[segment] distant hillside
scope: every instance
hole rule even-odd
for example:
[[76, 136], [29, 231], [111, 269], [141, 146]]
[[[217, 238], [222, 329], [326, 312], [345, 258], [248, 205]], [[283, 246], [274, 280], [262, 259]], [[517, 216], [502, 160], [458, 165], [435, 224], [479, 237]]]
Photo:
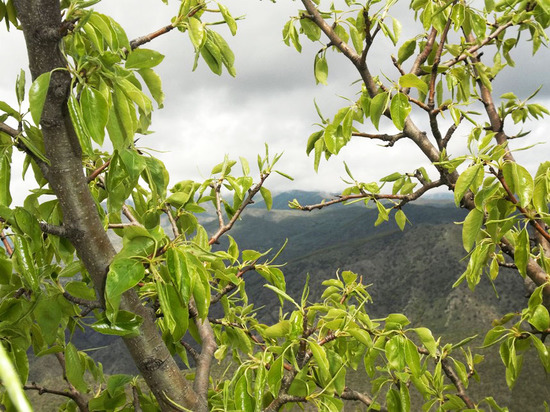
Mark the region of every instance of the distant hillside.
[[[241, 220], [230, 233], [237, 241], [241, 250], [250, 249], [276, 252], [288, 238], [287, 246], [278, 259], [286, 276], [287, 292], [296, 297], [300, 297], [308, 272], [310, 276], [310, 300], [317, 299], [322, 291], [321, 281], [334, 276], [338, 270], [352, 270], [362, 275], [365, 283], [373, 285], [369, 289], [374, 301], [368, 309], [372, 317], [382, 317], [394, 312], [404, 312], [414, 323], [429, 327], [444, 339], [456, 341], [489, 328], [492, 320], [508, 312], [520, 310], [525, 303], [522, 281], [517, 273], [504, 270], [495, 282], [496, 295], [489, 281], [484, 278], [473, 294], [464, 284], [453, 290], [452, 285], [464, 270], [466, 261], [461, 239], [461, 226], [456, 224], [465, 218], [466, 212], [457, 208], [445, 199], [424, 200], [421, 204], [409, 204], [403, 209], [411, 222], [402, 233], [390, 215], [390, 221], [374, 227], [377, 212], [359, 203], [345, 206], [341, 205], [311, 212], [304, 212], [287, 209], [288, 201], [296, 198], [304, 205], [331, 198], [318, 193], [296, 191], [274, 195], [273, 210], [268, 213], [261, 201], [245, 211]], [[542, 367], [528, 358], [524, 360], [524, 370], [514, 391], [509, 391], [504, 384], [504, 373], [496, 347], [482, 352], [487, 356], [486, 366], [482, 370], [483, 393], [491, 393], [512, 411], [520, 410], [533, 411], [538, 410], [525, 405], [540, 405], [543, 399], [550, 399], [550, 380], [544, 375]], [[76, 337], [82, 347], [94, 348], [107, 347], [92, 351], [90, 355], [102, 362], [106, 373], [134, 373], [135, 369], [120, 339], [107, 338], [87, 332]], [[262, 308], [259, 312], [260, 318], [267, 323], [278, 316], [278, 301], [269, 290], [263, 287], [263, 279], [253, 271], [246, 275], [247, 288], [251, 302]], [[205, 226], [210, 234], [216, 230], [216, 222], [212, 221]], [[220, 248], [227, 248], [227, 238], [221, 238]], [[477, 345], [481, 345], [483, 337], [479, 337]], [[365, 381], [359, 373], [359, 382]]]

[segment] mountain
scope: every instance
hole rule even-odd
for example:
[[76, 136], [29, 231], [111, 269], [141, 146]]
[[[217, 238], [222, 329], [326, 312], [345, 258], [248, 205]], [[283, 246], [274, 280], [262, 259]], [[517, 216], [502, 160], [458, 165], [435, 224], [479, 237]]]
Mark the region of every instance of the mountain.
[[[364, 283], [373, 285], [368, 289], [374, 301], [368, 308], [371, 318], [384, 317], [393, 312], [404, 312], [414, 324], [426, 326], [445, 341], [455, 342], [490, 328], [491, 322], [506, 313], [521, 310], [526, 303], [523, 293], [523, 281], [517, 273], [504, 269], [494, 283], [494, 289], [488, 279], [483, 279], [473, 294], [464, 283], [453, 290], [452, 286], [464, 270], [467, 261], [461, 238], [461, 226], [455, 223], [465, 219], [466, 211], [457, 208], [445, 197], [425, 200], [421, 203], [408, 204], [403, 209], [410, 222], [402, 233], [394, 222], [392, 213], [388, 221], [374, 227], [378, 212], [360, 203], [333, 206], [310, 212], [288, 209], [288, 202], [296, 198], [303, 205], [315, 203], [331, 198], [328, 194], [296, 191], [277, 194], [273, 199], [273, 210], [268, 213], [261, 201], [245, 210], [241, 219], [229, 233], [238, 243], [240, 250], [253, 249], [262, 252], [270, 250], [271, 257], [287, 242], [276, 263], [282, 264], [286, 279], [287, 292], [293, 297], [300, 298], [308, 273], [310, 277], [310, 301], [318, 299], [323, 290], [322, 281], [335, 276], [338, 271], [351, 270], [363, 276]], [[522, 376], [513, 391], [508, 390], [504, 381], [504, 370], [499, 358], [498, 346], [485, 350], [474, 349], [487, 357], [481, 370], [481, 384], [472, 383], [474, 393], [489, 393], [513, 411], [522, 409], [532, 411], [541, 410], [529, 405], [540, 405], [544, 399], [550, 399], [550, 382], [537, 360], [525, 357]], [[114, 339], [91, 333], [88, 329], [85, 334], [78, 333], [73, 339], [79, 348], [91, 348], [90, 355], [103, 363], [105, 373], [135, 373], [135, 368], [120, 339]], [[269, 289], [263, 287], [263, 278], [253, 271], [245, 274], [249, 299], [260, 309], [258, 315], [263, 322], [268, 323], [279, 316], [278, 300]], [[215, 220], [204, 223], [208, 233], [214, 233], [217, 228]], [[223, 237], [217, 247], [223, 249], [228, 245], [227, 237]], [[357, 376], [357, 381], [363, 383], [365, 377], [359, 372], [349, 376]], [[473, 345], [479, 347], [484, 339], [481, 335]], [[32, 378], [40, 383], [42, 378], [35, 373]], [[214, 314], [219, 313], [219, 308], [214, 307]]]

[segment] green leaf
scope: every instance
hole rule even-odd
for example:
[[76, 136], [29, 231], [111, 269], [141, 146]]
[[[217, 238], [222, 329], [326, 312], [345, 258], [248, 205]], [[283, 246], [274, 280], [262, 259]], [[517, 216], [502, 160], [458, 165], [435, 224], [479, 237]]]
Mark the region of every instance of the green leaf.
[[48, 91], [51, 77], [51, 72], [46, 72], [37, 77], [35, 81], [32, 84], [29, 91], [30, 109], [33, 120], [36, 125], [39, 125]]
[[523, 228], [518, 234], [516, 240], [514, 255], [514, 261], [521, 275], [525, 277], [527, 273], [527, 265], [530, 255], [530, 249], [529, 234], [526, 228]]
[[514, 194], [516, 194], [519, 198], [519, 204], [523, 207], [527, 207], [533, 197], [534, 183], [531, 174], [522, 166], [514, 162], [505, 162], [502, 169], [503, 174], [506, 182]]
[[262, 186], [260, 189], [260, 191], [262, 198], [263, 198], [266, 205], [266, 208], [268, 211], [271, 210], [273, 203], [273, 201], [271, 193], [268, 189]]
[[402, 76], [399, 80], [399, 85], [404, 88], [409, 88], [413, 87], [416, 88], [424, 94], [428, 94], [428, 85], [414, 74], [410, 73]]
[[154, 50], [141, 48], [137, 48], [129, 53], [128, 57], [124, 66], [128, 69], [146, 69], [154, 67], [161, 63], [164, 59], [164, 55]]
[[142, 77], [154, 100], [156, 101], [159, 108], [163, 108], [164, 94], [162, 90], [162, 85], [160, 77], [151, 69], [141, 69], [137, 71]]
[[83, 119], [92, 139], [100, 145], [103, 145], [104, 136], [109, 114], [109, 110], [108, 103], [103, 95], [98, 91], [90, 87], [83, 88], [81, 95], [80, 103]]
[[547, 308], [542, 305], [538, 305], [533, 312], [529, 319], [529, 323], [539, 331], [543, 331], [547, 330], [550, 326], [550, 316]]
[[0, 379], [3, 383], [9, 397], [14, 406], [16, 411], [23, 412], [31, 412], [32, 409], [27, 400], [21, 384], [20, 378], [14, 368], [9, 356], [4, 348], [3, 344], [0, 344]]
[[217, 3], [217, 4], [222, 15], [224, 20], [229, 28], [232, 35], [235, 36], [237, 29], [237, 25], [235, 20], [224, 5]]
[[[120, 297], [123, 293], [136, 285], [142, 280], [145, 274], [145, 269], [141, 261], [134, 259], [121, 256], [122, 257], [116, 257], [110, 265], [105, 287], [105, 299], [112, 304], [115, 311], [118, 309], [118, 304]], [[146, 238], [138, 238], [142, 240]]]
[[316, 364], [320, 373], [321, 381], [323, 385], [327, 384], [331, 379], [330, 368], [326, 353], [323, 347], [319, 345], [316, 341], [309, 340], [308, 345], [311, 351]]
[[65, 359], [66, 375], [67, 379], [75, 388], [81, 392], [85, 393], [87, 389], [86, 381], [85, 383], [84, 378], [84, 366], [76, 348], [72, 343], [68, 343], [65, 352]]
[[189, 28], [188, 32], [191, 41], [196, 50], [200, 50], [202, 46], [206, 36], [205, 28], [202, 22], [198, 19], [192, 16], [189, 20]]
[[[483, 164], [476, 164], [467, 168], [459, 177], [455, 185], [454, 196], [456, 206], [459, 206], [460, 202], [464, 196], [464, 195], [472, 185], [473, 183], [477, 181], [479, 173], [483, 174]], [[474, 187], [473, 190], [477, 190], [477, 187]]]
[[390, 108], [390, 113], [394, 124], [399, 130], [403, 130], [405, 121], [412, 109], [409, 101], [406, 95], [402, 93], [398, 93], [392, 97]]
[[287, 336], [290, 330], [290, 320], [283, 320], [279, 322], [266, 328], [262, 331], [262, 335], [268, 338], [278, 338]]
[[399, 48], [398, 53], [398, 63], [401, 64], [414, 54], [414, 53], [416, 46], [416, 40], [414, 39], [410, 39], [403, 43], [403, 45]]
[[435, 357], [437, 353], [437, 344], [430, 330], [424, 327], [420, 327], [414, 329], [414, 330], [420, 339], [422, 343], [429, 352], [432, 357]]
[[74, 130], [77, 136], [81, 147], [83, 151], [86, 155], [92, 155], [93, 150], [90, 137], [88, 132], [85, 126], [81, 109], [76, 99], [73, 95], [70, 95], [67, 104], [71, 121], [73, 125]]
[[314, 75], [316, 80], [316, 84], [320, 83], [327, 86], [328, 70], [328, 65], [324, 54], [318, 54], [315, 56], [314, 67]]
[[141, 317], [133, 313], [124, 311], [118, 311], [116, 318], [112, 323], [103, 312], [94, 324], [90, 325], [97, 332], [108, 335], [124, 336], [130, 337], [139, 335], [139, 328], [142, 322]]
[[462, 232], [463, 246], [466, 252], [470, 252], [479, 233], [483, 224], [484, 216], [483, 212], [478, 209], [472, 209], [467, 216], [464, 222]]
[[370, 116], [373, 124], [378, 131], [379, 125], [380, 118], [386, 109], [389, 102], [390, 96], [388, 92], [384, 92], [377, 94], [371, 101]]
[[399, 228], [403, 231], [406, 224], [407, 220], [405, 213], [401, 210], [403, 209], [399, 209], [396, 213], [395, 216], [395, 220]]
[[284, 370], [284, 366], [283, 362], [284, 358], [283, 355], [279, 355], [275, 361], [273, 361], [269, 370], [267, 377], [267, 381], [269, 389], [271, 393], [274, 397], [278, 396], [282, 381]]
[[11, 156], [4, 154], [0, 159], [0, 205], [8, 206], [12, 203], [12, 198], [10, 192], [11, 170]]

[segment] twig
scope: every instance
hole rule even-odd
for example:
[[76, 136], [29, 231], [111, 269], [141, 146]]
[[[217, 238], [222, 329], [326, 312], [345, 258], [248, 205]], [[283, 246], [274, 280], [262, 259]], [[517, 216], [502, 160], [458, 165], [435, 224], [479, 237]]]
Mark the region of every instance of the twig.
[[373, 97], [378, 93], [378, 88], [368, 69], [366, 62], [366, 55], [367, 47], [363, 52], [363, 56], [358, 55], [351, 47], [338, 36], [334, 30], [324, 19], [321, 15], [316, 6], [311, 0], [301, 0], [309, 14], [310, 20], [316, 24], [325, 34], [329, 39], [332, 44], [336, 47], [352, 62], [359, 72], [371, 97]]
[[461, 398], [464, 402], [468, 408], [472, 409], [476, 408], [474, 403], [467, 394], [464, 385], [454, 370], [451, 366], [448, 359], [444, 358], [446, 359], [441, 359], [441, 365], [443, 370], [445, 374], [453, 384], [457, 390], [457, 396]]
[[421, 53], [417, 57], [412, 67], [410, 72], [414, 74], [419, 75], [423, 72], [421, 68], [422, 64], [426, 61], [430, 54], [433, 48], [437, 34], [437, 30], [433, 26], [429, 35], [425, 46]]
[[15, 139], [19, 135], [19, 131], [2, 122], [0, 122], [0, 132], [3, 132], [7, 134], [11, 137]]
[[[346, 400], [359, 401], [368, 406], [372, 405], [373, 401], [370, 397], [365, 394], [356, 391], [351, 389], [348, 387], [346, 387], [340, 396], [340, 398]], [[387, 409], [385, 407], [381, 407], [380, 412], [387, 412]]]
[[67, 382], [71, 396], [70, 397], [78, 406], [81, 412], [89, 412], [88, 405], [86, 398], [69, 382], [66, 373], [66, 367], [64, 354], [61, 352], [56, 352], [55, 355], [62, 369], [63, 373], [63, 379]]
[[195, 363], [198, 363], [200, 356], [200, 354], [188, 343], [182, 339], [181, 338], [180, 342], [184, 347], [191, 355], [195, 361]]
[[49, 224], [45, 222], [40, 222], [39, 224], [42, 231], [42, 232], [56, 236], [65, 238], [69, 238], [69, 230], [64, 226]]
[[169, 203], [166, 203], [165, 207], [162, 209], [167, 216], [169, 220], [175, 239], [176, 238], [180, 237], [180, 232], [177, 226], [177, 223], [173, 216], [171, 211], [171, 207]]
[[123, 213], [133, 225], [139, 226], [143, 226], [134, 216], [132, 213], [132, 212], [129, 207], [125, 204], [123, 204], [122, 207], [122, 211]]
[[95, 309], [100, 309], [104, 307], [100, 301], [92, 301], [76, 297], [70, 294], [65, 290], [62, 295], [69, 301], [85, 308], [83, 312], [82, 312], [80, 316], [83, 317]]
[[123, 229], [127, 227], [136, 226], [141, 226], [141, 224], [137, 224], [132, 222], [128, 223], [109, 223], [107, 227], [109, 228], [107, 229]]
[[[240, 216], [244, 210], [248, 205], [253, 203], [253, 199], [255, 195], [259, 192], [265, 181], [268, 177], [270, 173], [263, 173], [260, 178], [260, 182], [255, 185], [253, 189], [249, 189], [247, 198], [243, 201], [231, 219], [227, 224], [223, 224], [223, 219], [219, 218], [220, 222], [220, 226], [217, 232], [211, 237], [209, 241], [209, 245], [211, 245], [218, 242], [219, 238], [225, 233], [231, 229]], [[218, 213], [221, 213], [221, 201], [217, 205], [217, 209]]]
[[472, 56], [473, 54], [499, 36], [501, 32], [502, 32], [512, 25], [514, 25], [513, 21], [509, 21], [503, 25], [498, 27], [493, 33], [484, 39], [479, 43], [469, 48], [463, 53], [458, 56], [443, 63], [443, 65], [449, 67]]
[[385, 147], [392, 147], [396, 142], [402, 138], [406, 137], [404, 133], [399, 133], [394, 135], [384, 134], [374, 134], [359, 132], [354, 132], [353, 131], [352, 136], [361, 137], [370, 139], [381, 140], [389, 143]]
[[440, 180], [436, 180], [428, 183], [416, 191], [408, 195], [378, 194], [369, 193], [340, 196], [327, 202], [312, 205], [300, 206], [299, 209], [305, 211], [311, 211], [315, 209], [321, 209], [327, 206], [352, 200], [363, 199], [371, 199], [380, 200], [384, 199], [395, 200], [399, 200], [402, 202], [398, 205], [394, 206], [394, 208], [399, 208], [404, 205], [404, 204], [417, 199], [427, 191], [436, 187], [442, 186], [444, 183]]
[[[131, 49], [134, 50], [142, 45], [147, 43], [164, 34], [168, 33], [176, 27], [174, 24], [169, 24], [147, 35], [134, 39], [130, 43]], [[200, 5], [191, 10], [186, 17], [192, 17], [205, 6]]]
[[1, 239], [7, 254], [10, 258], [12, 256], [14, 251], [7, 238], [4, 232], [4, 230], [0, 230], [0, 239]]
[[[211, 304], [215, 304], [216, 303], [224, 296], [228, 293], [235, 289], [237, 285], [233, 283], [230, 283], [227, 285], [219, 292], [211, 298]], [[253, 263], [244, 267], [240, 269], [236, 275], [237, 278], [241, 278], [246, 272], [253, 270], [255, 270], [256, 266], [256, 261], [253, 262]]]
[[89, 183], [96, 179], [98, 175], [104, 171], [110, 164], [111, 163], [111, 159], [109, 159], [99, 167], [92, 172], [87, 178], [87, 182]]
[[135, 412], [142, 412], [142, 409], [139, 400], [139, 396], [138, 391], [136, 386], [132, 386], [133, 403], [134, 411]]

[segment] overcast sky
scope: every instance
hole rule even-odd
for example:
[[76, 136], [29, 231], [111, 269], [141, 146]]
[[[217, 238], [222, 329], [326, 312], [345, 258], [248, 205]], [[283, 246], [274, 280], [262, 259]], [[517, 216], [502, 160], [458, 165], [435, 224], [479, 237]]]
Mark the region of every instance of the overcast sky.
[[[164, 161], [171, 175], [171, 184], [184, 179], [201, 180], [208, 177], [212, 166], [221, 161], [226, 153], [233, 158], [246, 157], [255, 165], [256, 154], [263, 153], [265, 143], [269, 144], [271, 152], [285, 152], [277, 168], [294, 177], [293, 183], [276, 176], [266, 186], [277, 191], [295, 189], [333, 191], [341, 190], [344, 186], [340, 179], [345, 174], [342, 162], [346, 161], [359, 181], [372, 181], [395, 171], [410, 172], [421, 166], [430, 167], [419, 150], [406, 140], [401, 140], [392, 148], [383, 148], [372, 142], [355, 138], [339, 155], [328, 162], [322, 161], [318, 175], [313, 171], [313, 160], [305, 155], [307, 137], [318, 128], [312, 125], [318, 120], [313, 104], [314, 97], [325, 115], [330, 118], [338, 108], [347, 104], [338, 95], [353, 98], [358, 86], [350, 86], [359, 77], [342, 55], [329, 53], [329, 86], [316, 86], [313, 74], [313, 57], [322, 46], [303, 39], [303, 50], [301, 54], [283, 44], [281, 32], [284, 24], [299, 7], [301, 2], [281, 0], [275, 4], [267, 0], [225, 0], [225, 4], [234, 16], [246, 16], [239, 24], [237, 35], [233, 38], [226, 27], [216, 26], [232, 48], [236, 56], [237, 78], [231, 78], [226, 72], [220, 77], [211, 73], [204, 62], [200, 62], [196, 72], [192, 72], [193, 52], [187, 35], [174, 31], [155, 40], [147, 46], [163, 53], [166, 57], [156, 69], [162, 77], [166, 96], [165, 108], [154, 113], [152, 128], [156, 133], [140, 138], [138, 145], [157, 150], [156, 156]], [[113, 17], [126, 29], [129, 39], [141, 36], [169, 23], [170, 17], [177, 12], [179, 1], [171, 0], [167, 7], [159, 0], [105, 0], [95, 8]], [[536, 58], [532, 58], [529, 47], [514, 52], [518, 63], [515, 69], [505, 70], [494, 83], [496, 96], [512, 89], [517, 95], [525, 97], [547, 80], [550, 55], [548, 49], [543, 49]], [[2, 29], [0, 35], [4, 58], [0, 67], [0, 100], [14, 103], [14, 82], [20, 68], [27, 70], [27, 58], [21, 33], [13, 30], [9, 33]], [[372, 51], [369, 60], [372, 72], [379, 74], [381, 68], [396, 76], [387, 53], [389, 42]], [[534, 171], [538, 163], [549, 158], [550, 147], [543, 145], [532, 151], [519, 153], [516, 157]], [[528, 139], [520, 142], [520, 146], [548, 140], [549, 127], [547, 121], [532, 127], [533, 131]], [[25, 195], [18, 165], [14, 165], [11, 188], [15, 203], [21, 204]], [[465, 129], [454, 138], [458, 141], [451, 148], [452, 154], [464, 154]], [[550, 83], [539, 93], [538, 100], [550, 107]], [[412, 35], [413, 25], [405, 23], [401, 43]], [[372, 127], [365, 126], [364, 131], [375, 131]], [[394, 132], [390, 125], [384, 132]]]

